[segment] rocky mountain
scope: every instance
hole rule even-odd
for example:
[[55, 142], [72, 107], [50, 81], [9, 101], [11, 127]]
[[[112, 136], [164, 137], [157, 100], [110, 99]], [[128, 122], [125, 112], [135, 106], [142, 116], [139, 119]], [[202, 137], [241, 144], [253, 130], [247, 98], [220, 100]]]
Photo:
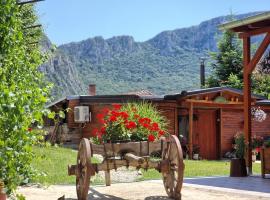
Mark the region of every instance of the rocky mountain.
[[[217, 28], [218, 25], [225, 22], [228, 17], [222, 16], [203, 22], [196, 26], [169, 31], [165, 31], [157, 35], [153, 38], [144, 42], [137, 42], [130, 36], [118, 36], [106, 40], [99, 36], [81, 41], [62, 45], [58, 47], [53, 57], [45, 64], [40, 69], [45, 73], [49, 81], [54, 82], [53, 97], [58, 98], [62, 96], [74, 94], [87, 94], [88, 83], [95, 83], [97, 86], [97, 94], [116, 94], [143, 89], [149, 90], [156, 94], [164, 94], [180, 92], [181, 90], [199, 88], [199, 58], [203, 56], [207, 58], [209, 51], [217, 51], [217, 41], [221, 34]], [[249, 13], [247, 14], [237, 15], [236, 18], [239, 19], [259, 13]], [[47, 47], [51, 45], [48, 41], [44, 43]], [[209, 67], [206, 73], [210, 72]]]

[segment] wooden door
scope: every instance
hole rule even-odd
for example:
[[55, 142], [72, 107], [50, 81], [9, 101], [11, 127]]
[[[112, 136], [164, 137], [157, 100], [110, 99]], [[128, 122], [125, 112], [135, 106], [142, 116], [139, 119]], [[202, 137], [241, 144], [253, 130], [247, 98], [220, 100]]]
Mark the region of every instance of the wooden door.
[[217, 152], [218, 154], [217, 147], [218, 149], [217, 132], [217, 111], [215, 110], [199, 110], [198, 113], [198, 120], [196, 130], [196, 137], [197, 135], [198, 142], [200, 149], [200, 156], [204, 159], [217, 159], [218, 157]]

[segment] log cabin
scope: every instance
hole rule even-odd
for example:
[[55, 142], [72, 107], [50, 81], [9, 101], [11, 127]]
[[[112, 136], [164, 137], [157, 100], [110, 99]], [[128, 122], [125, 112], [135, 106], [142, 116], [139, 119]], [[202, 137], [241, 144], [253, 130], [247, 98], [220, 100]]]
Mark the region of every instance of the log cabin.
[[[96, 116], [105, 107], [109, 107], [116, 103], [124, 104], [128, 102], [145, 101], [149, 102], [156, 106], [161, 113], [167, 118], [169, 123], [167, 131], [171, 134], [181, 135], [187, 138], [190, 156], [192, 156], [193, 146], [198, 146], [200, 150], [199, 154], [202, 159], [216, 160], [222, 158], [224, 154], [232, 149], [233, 136], [239, 131], [243, 131], [244, 125], [243, 102], [243, 94], [241, 90], [225, 87], [220, 87], [196, 90], [192, 91], [183, 91], [178, 94], [160, 96], [154, 95], [146, 91], [137, 92], [117, 95], [95, 95], [95, 85], [89, 85], [89, 95], [82, 95], [68, 96], [47, 106], [51, 110], [56, 111], [69, 109], [61, 123], [62, 131], [61, 140], [66, 143], [78, 144], [81, 138], [87, 138], [91, 137], [91, 130], [101, 126]], [[252, 131], [254, 135], [266, 136], [270, 136], [270, 102], [263, 97], [252, 94], [252, 105], [261, 107], [268, 115], [267, 119], [262, 122], [257, 122], [253, 121], [252, 126]], [[90, 115], [89, 121], [84, 123], [76, 123], [74, 119], [74, 108], [77, 106], [88, 106]], [[59, 131], [54, 123], [50, 120], [46, 120], [46, 126], [51, 133]]]

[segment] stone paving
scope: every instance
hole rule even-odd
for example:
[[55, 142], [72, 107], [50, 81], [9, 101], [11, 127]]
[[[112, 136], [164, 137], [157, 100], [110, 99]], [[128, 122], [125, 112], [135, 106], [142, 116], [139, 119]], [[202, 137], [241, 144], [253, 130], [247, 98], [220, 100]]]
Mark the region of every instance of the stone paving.
[[259, 176], [251, 176], [247, 177], [216, 177], [186, 178], [184, 181], [184, 185], [189, 186], [205, 189], [219, 191], [236, 193], [240, 194], [253, 195], [261, 197], [269, 197], [270, 199], [270, 179], [268, 176], [265, 180]]
[[[182, 200], [252, 200], [256, 199], [265, 200], [270, 200], [270, 179], [263, 179], [257, 176], [257, 177], [234, 178], [228, 177], [209, 177], [189, 178], [185, 178], [182, 193]], [[101, 186], [90, 186], [89, 196], [88, 200], [96, 199], [97, 200], [169, 200], [166, 194], [161, 180], [150, 180], [152, 181], [147, 181], [128, 183], [123, 183], [113, 184], [109, 187]], [[21, 187], [17, 192], [24, 194], [27, 198], [27, 200], [55, 200], [64, 195], [66, 200], [76, 200], [75, 185], [55, 185], [47, 188], [27, 187]]]

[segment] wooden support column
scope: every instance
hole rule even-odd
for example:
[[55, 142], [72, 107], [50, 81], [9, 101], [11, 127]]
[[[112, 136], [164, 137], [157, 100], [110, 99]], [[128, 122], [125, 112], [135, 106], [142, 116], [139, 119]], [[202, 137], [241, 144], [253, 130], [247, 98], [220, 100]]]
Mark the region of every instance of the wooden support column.
[[248, 173], [248, 174], [252, 174], [252, 157], [251, 140], [251, 136], [252, 132], [251, 127], [251, 81], [250, 76], [251, 78], [251, 72], [250, 72], [248, 67], [250, 62], [250, 37], [244, 37], [243, 40], [243, 54], [244, 74], [244, 130], [245, 142], [247, 145], [246, 152], [246, 156], [245, 156]]
[[193, 104], [191, 101], [189, 108], [189, 137], [188, 135], [189, 141], [189, 159], [192, 159], [193, 155]]

